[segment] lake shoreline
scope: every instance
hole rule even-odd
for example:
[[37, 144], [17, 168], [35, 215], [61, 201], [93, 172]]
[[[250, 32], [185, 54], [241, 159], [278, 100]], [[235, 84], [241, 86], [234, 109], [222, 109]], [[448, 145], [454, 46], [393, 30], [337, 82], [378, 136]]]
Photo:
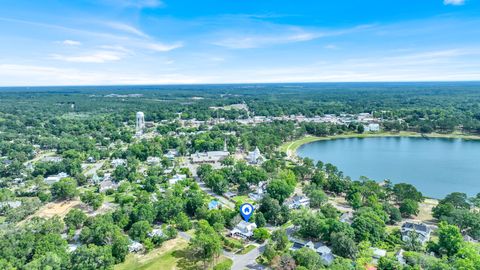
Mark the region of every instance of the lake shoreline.
[[364, 133], [363, 134], [353, 133], [342, 134], [322, 137], [309, 135], [303, 136], [302, 138], [292, 141], [286, 142], [279, 147], [280, 151], [286, 153], [288, 157], [293, 158], [297, 157], [297, 152], [298, 148], [305, 144], [317, 141], [328, 140], [342, 139], [353, 138], [364, 138], [387, 137], [401, 137], [430, 138], [458, 139], [467, 140], [480, 140], [480, 135], [472, 135], [460, 133], [450, 133], [446, 134], [438, 133], [423, 133], [402, 131], [400, 132], [386, 132]]

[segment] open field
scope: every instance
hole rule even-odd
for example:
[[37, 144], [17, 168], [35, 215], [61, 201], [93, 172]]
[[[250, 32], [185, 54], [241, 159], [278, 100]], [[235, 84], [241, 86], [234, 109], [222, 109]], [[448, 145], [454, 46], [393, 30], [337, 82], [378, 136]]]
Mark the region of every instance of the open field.
[[182, 258], [175, 256], [176, 252], [184, 249], [187, 245], [187, 241], [182, 238], [177, 238], [164, 242], [162, 246], [158, 248], [153, 250], [147, 254], [129, 254], [126, 258], [125, 262], [115, 266], [114, 270], [152, 270], [163, 269], [167, 270], [182, 269], [177, 267], [177, 262]]
[[287, 156], [292, 157], [296, 155], [296, 151], [301, 145], [315, 141], [326, 140], [342, 139], [347, 138], [358, 138], [381, 137], [413, 137], [436, 138], [448, 138], [453, 139], [476, 140], [480, 140], [480, 136], [476, 135], [470, 135], [457, 132], [447, 134], [433, 133], [424, 134], [415, 132], [409, 132], [403, 131], [394, 133], [388, 132], [366, 133], [362, 134], [354, 133], [343, 134], [339, 135], [322, 137], [308, 135], [297, 140], [289, 142], [282, 144], [279, 148], [280, 151], [285, 152]]
[[34, 214], [30, 216], [23, 221], [24, 222], [31, 219], [31, 218], [36, 217], [51, 218], [55, 216], [60, 216], [58, 217], [63, 218], [71, 209], [80, 205], [82, 201], [76, 200], [70, 200], [72, 201], [52, 202], [48, 203], [42, 207]]

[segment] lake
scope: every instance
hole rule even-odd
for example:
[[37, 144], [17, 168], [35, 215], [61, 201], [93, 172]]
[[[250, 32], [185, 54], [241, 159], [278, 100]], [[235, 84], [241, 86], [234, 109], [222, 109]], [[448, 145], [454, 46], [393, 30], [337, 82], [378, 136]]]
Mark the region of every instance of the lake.
[[413, 184], [426, 196], [437, 198], [442, 198], [446, 195], [455, 191], [467, 193], [471, 197], [480, 192], [480, 141], [455, 139], [433, 138], [393, 137], [371, 137], [369, 138], [352, 138], [318, 141], [302, 145], [296, 152], [301, 157], [307, 157], [317, 161], [327, 162], [336, 166], [353, 180], [358, 180], [360, 176], [365, 176], [378, 181], [389, 179], [394, 183], [403, 182]]

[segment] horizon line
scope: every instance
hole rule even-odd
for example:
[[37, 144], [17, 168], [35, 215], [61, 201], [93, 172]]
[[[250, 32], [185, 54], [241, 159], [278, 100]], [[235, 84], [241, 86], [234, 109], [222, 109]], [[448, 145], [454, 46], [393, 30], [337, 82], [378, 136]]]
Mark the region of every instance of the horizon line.
[[0, 86], [0, 88], [33, 88], [56, 87], [99, 87], [130, 86], [200, 86], [211, 85], [215, 86], [228, 85], [263, 85], [286, 84], [341, 84], [366, 83], [364, 84], [373, 83], [392, 83], [390, 84], [399, 83], [480, 83], [480, 79], [478, 80], [439, 80], [411, 81], [350, 81], [312, 82], [299, 82], [301, 81], [293, 82], [252, 82], [210, 83], [170, 83], [134, 84], [89, 84], [81, 85], [83, 84], [74, 85], [76, 84], [54, 85], [20, 85]]

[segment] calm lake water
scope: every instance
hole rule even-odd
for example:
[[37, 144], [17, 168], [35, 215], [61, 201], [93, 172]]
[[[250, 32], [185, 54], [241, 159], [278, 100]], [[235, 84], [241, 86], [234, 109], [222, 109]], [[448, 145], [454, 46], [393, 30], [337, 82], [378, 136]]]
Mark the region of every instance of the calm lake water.
[[303, 145], [296, 152], [301, 157], [307, 157], [335, 165], [353, 180], [358, 180], [360, 176], [365, 176], [378, 181], [389, 179], [394, 183], [403, 182], [413, 184], [426, 196], [437, 198], [442, 198], [447, 194], [455, 191], [464, 192], [471, 196], [480, 192], [480, 141], [470, 141], [458, 139], [391, 137], [381, 137], [377, 138], [354, 138], [319, 141]]

